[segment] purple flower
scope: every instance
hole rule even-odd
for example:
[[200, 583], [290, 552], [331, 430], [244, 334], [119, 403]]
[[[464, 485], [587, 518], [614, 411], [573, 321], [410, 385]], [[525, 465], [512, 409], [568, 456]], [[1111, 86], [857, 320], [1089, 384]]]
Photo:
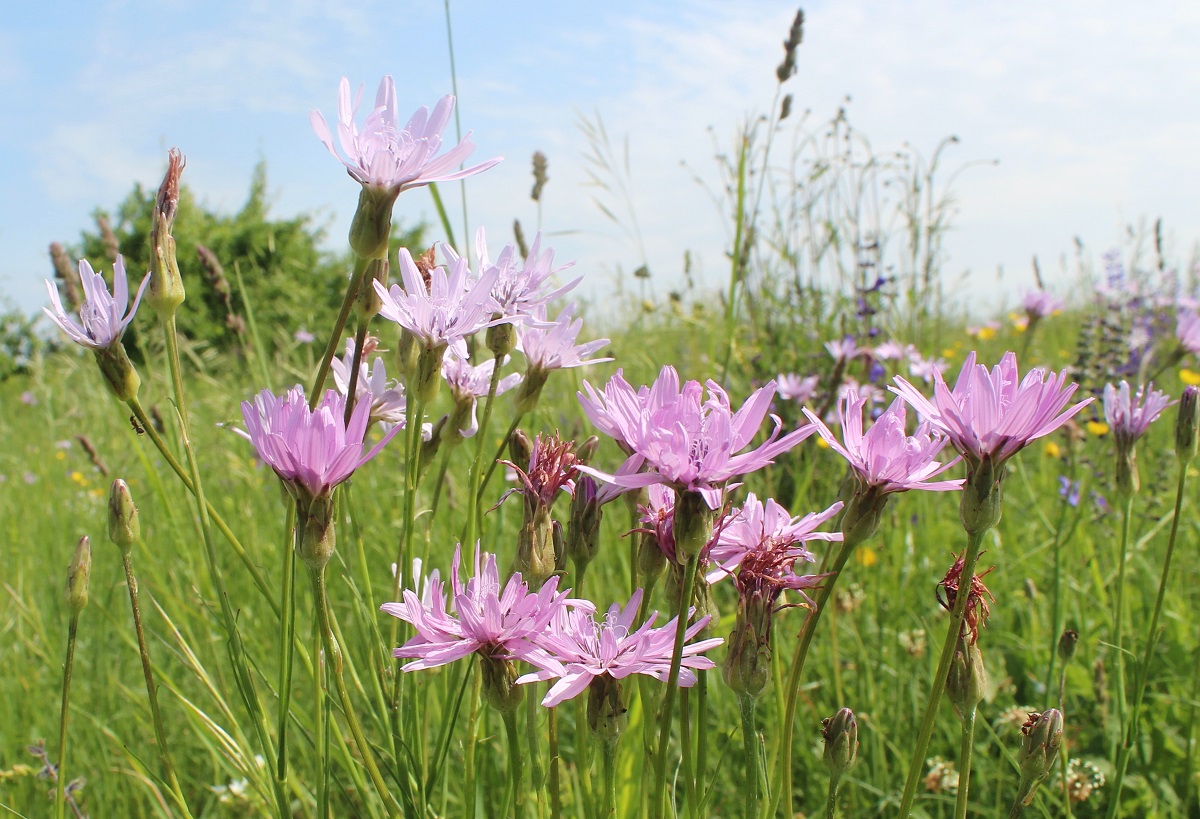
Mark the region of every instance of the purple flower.
[[314, 334], [302, 328], [295, 331], [294, 335], [294, 339], [297, 343], [304, 344], [309, 344], [315, 341], [315, 337]]
[[246, 432], [236, 431], [254, 445], [260, 458], [272, 468], [293, 494], [302, 490], [311, 498], [326, 497], [335, 486], [349, 478], [355, 470], [373, 458], [400, 428], [395, 427], [364, 455], [364, 442], [371, 406], [365, 400], [356, 405], [348, 425], [344, 423], [345, 398], [329, 389], [320, 403], [310, 412], [303, 388], [296, 386], [280, 398], [266, 390], [241, 405]]
[[997, 468], [1033, 440], [1052, 433], [1093, 401], [1090, 397], [1068, 409], [1077, 385], [1068, 383], [1066, 373], [1050, 373], [1035, 367], [1019, 383], [1016, 355], [1009, 351], [990, 372], [985, 366], [976, 364], [976, 355], [973, 350], [967, 357], [952, 392], [940, 374], [936, 375], [932, 402], [902, 377], [897, 376], [892, 391], [909, 402], [933, 428], [947, 434], [952, 445], [967, 461], [972, 470], [988, 457]]
[[1025, 293], [1022, 301], [1023, 307], [1030, 319], [1047, 317], [1062, 309], [1063, 302], [1046, 291], [1040, 290], [1032, 290]]
[[780, 436], [781, 421], [774, 417], [775, 427], [765, 443], [750, 451], [741, 452], [749, 446], [766, 416], [776, 388], [774, 381], [754, 392], [737, 412], [732, 411], [727, 393], [713, 381], [707, 382], [707, 400], [704, 386], [693, 380], [679, 387], [679, 377], [674, 368], [665, 365], [653, 386], [634, 391], [618, 371], [599, 394], [587, 381], [583, 383], [588, 395], [577, 394], [591, 422], [649, 463], [654, 471], [615, 476], [588, 470], [598, 478], [632, 488], [664, 482], [681, 491], [700, 492], [711, 510], [719, 507], [723, 485], [732, 478], [758, 470], [811, 435], [816, 428], [810, 425]]
[[818, 384], [818, 377], [814, 375], [806, 377], [802, 377], [796, 374], [779, 374], [775, 380], [778, 398], [802, 404], [811, 399], [815, 392]]
[[[375, 350], [378, 339], [368, 336], [364, 346], [363, 356], [360, 362], [360, 373], [356, 385], [356, 403], [367, 402], [370, 407], [369, 423], [378, 421], [389, 424], [399, 424], [402, 428], [405, 423], [406, 401], [403, 385], [387, 379], [385, 363], [382, 358], [376, 358], [369, 366], [365, 358]], [[343, 396], [347, 395], [355, 351], [354, 339], [347, 339], [345, 353], [342, 359], [334, 358], [331, 362], [332, 373], [337, 390]]]
[[1194, 354], [1200, 354], [1200, 316], [1194, 310], [1181, 308], [1177, 313], [1176, 336], [1180, 344], [1185, 350]]
[[532, 662], [541, 655], [532, 642], [569, 603], [580, 604], [584, 601], [568, 601], [568, 592], [558, 592], [558, 576], [552, 576], [537, 593], [531, 592], [519, 573], [514, 573], [501, 588], [495, 555], [481, 552], [477, 544], [473, 577], [464, 582], [461, 573], [461, 548], [460, 544], [455, 550], [450, 576], [451, 596], [448, 605], [443, 582], [435, 575], [430, 575], [423, 599], [408, 589], [403, 591], [403, 601], [384, 603], [381, 610], [414, 626], [417, 635], [392, 652], [396, 658], [417, 658], [403, 667], [404, 671], [422, 670], [447, 664], [476, 652], [492, 659], [524, 658]]
[[610, 357], [591, 359], [587, 357], [608, 344], [609, 339], [598, 339], [576, 346], [575, 342], [582, 327], [582, 319], [573, 317], [576, 305], [568, 304], [553, 322], [546, 322], [544, 307], [534, 311], [534, 322], [523, 327], [518, 332], [517, 348], [526, 357], [528, 370], [549, 371], [611, 361]]
[[[442, 362], [442, 375], [450, 389], [456, 405], [462, 408], [461, 417], [465, 420], [469, 413], [469, 418], [464, 426], [458, 427], [462, 437], [473, 437], [478, 430], [476, 411], [478, 399], [486, 397], [489, 393], [491, 380], [497, 361], [492, 358], [477, 366], [472, 365], [452, 347], [447, 352]], [[522, 374], [513, 373], [498, 380], [495, 395], [500, 395], [518, 385], [522, 380]], [[501, 366], [509, 360], [506, 355], [501, 362]]]
[[852, 336], [848, 336], [841, 340], [833, 340], [825, 344], [825, 348], [836, 361], [847, 361], [855, 357], [859, 351], [855, 340]]
[[572, 495], [575, 485], [574, 479], [578, 471], [578, 462], [573, 441], [560, 439], [556, 435], [539, 433], [532, 444], [528, 465], [521, 466], [505, 459], [500, 462], [512, 467], [517, 474], [520, 487], [509, 491], [505, 496], [514, 492], [520, 492], [525, 495], [527, 504], [531, 506], [539, 505], [547, 509], [551, 507], [562, 490]]
[[[542, 706], [553, 707], [582, 693], [595, 678], [606, 675], [618, 681], [634, 674], [643, 674], [665, 682], [669, 676], [678, 622], [677, 617], [661, 628], [652, 628], [658, 612], [653, 613], [638, 629], [632, 630], [644, 592], [638, 588], [623, 609], [614, 603], [603, 621], [597, 623], [591, 611], [580, 609], [561, 609], [545, 632], [533, 637], [533, 642], [544, 652], [524, 657], [539, 670], [518, 678], [518, 684], [558, 678], [542, 701]], [[690, 687], [697, 681], [695, 670], [711, 669], [716, 665], [701, 653], [722, 644], [722, 638], [712, 638], [688, 644], [709, 622], [710, 617], [704, 617], [687, 628], [678, 678], [680, 687]]]
[[317, 136], [330, 152], [343, 163], [352, 177], [362, 184], [393, 190], [397, 193], [434, 182], [461, 179], [486, 170], [499, 162], [499, 158], [462, 170], [457, 168], [475, 150], [469, 132], [457, 146], [438, 157], [443, 132], [449, 122], [454, 106], [454, 96], [447, 95], [438, 102], [431, 115], [425, 107], [420, 107], [402, 129], [399, 125], [395, 87], [391, 76], [385, 75], [380, 83], [374, 108], [367, 118], [361, 133], [355, 124], [362, 87], [352, 101], [349, 80], [343, 76], [339, 86], [338, 137], [345, 158], [340, 157], [334, 147], [331, 132], [322, 114], [317, 111], [310, 112], [310, 121]]
[[925, 359], [914, 350], [910, 353], [909, 368], [910, 375], [916, 378], [920, 378], [927, 383], [933, 383], [942, 377], [948, 365], [943, 359]]
[[1110, 383], [1105, 386], [1103, 397], [1104, 413], [1109, 426], [1113, 432], [1118, 449], [1131, 447], [1146, 431], [1151, 423], [1156, 420], [1164, 409], [1174, 403], [1165, 393], [1153, 389], [1153, 384], [1138, 387], [1136, 394], [1132, 396], [1128, 382], [1121, 380], [1119, 388]]
[[786, 509], [769, 497], [764, 504], [754, 493], [749, 493], [741, 509], [733, 511], [722, 525], [718, 525], [719, 533], [708, 555], [710, 560], [720, 565], [705, 578], [711, 583], [732, 573], [747, 560], [756, 560], [771, 552], [772, 576], [784, 588], [810, 588], [815, 584], [792, 575], [791, 566], [798, 560], [813, 562], [815, 557], [803, 544], [810, 541], [840, 542], [844, 538], [842, 532], [822, 532], [816, 530], [841, 512], [843, 505], [840, 500], [824, 511], [803, 516], [791, 517]]
[[941, 432], [931, 430], [928, 422], [921, 422], [912, 436], [907, 435], [907, 417], [903, 399], [897, 398], [864, 435], [863, 428], [863, 412], [868, 400], [849, 390], [837, 407], [843, 440], [840, 444], [827, 425], [807, 408], [804, 414], [817, 426], [817, 432], [833, 450], [847, 460], [861, 487], [877, 487], [882, 494], [918, 489], [937, 491], [951, 491], [961, 488], [962, 480], [929, 482], [933, 478], [950, 468], [957, 460], [946, 463], [934, 460], [949, 441]]
[[544, 316], [545, 307], [553, 300], [575, 288], [583, 278], [579, 277], [556, 289], [550, 289], [548, 282], [551, 276], [573, 263], [557, 268], [552, 267], [554, 253], [552, 248], [540, 253], [541, 233], [538, 233], [523, 264], [519, 264], [514, 246], [506, 245], [494, 264], [490, 261], [486, 247], [485, 230], [481, 227], [477, 232], [476, 244], [479, 257], [479, 269], [481, 273], [492, 267], [497, 268], [498, 274], [491, 292], [498, 313], [508, 320], [528, 319], [536, 320], [539, 309]]
[[55, 284], [51, 281], [46, 282], [52, 308], [43, 308], [46, 315], [76, 343], [82, 346], [98, 350], [109, 348], [118, 341], [134, 316], [143, 293], [150, 280], [149, 272], [142, 281], [133, 303], [129, 307], [127, 278], [123, 257], [118, 255], [114, 264], [113, 292], [110, 296], [104, 277], [95, 272], [86, 260], [79, 261], [79, 274], [84, 293], [84, 302], [80, 305], [78, 323], [69, 316], [64, 309]]
[[1061, 498], [1065, 499], [1071, 507], [1077, 507], [1080, 499], [1080, 485], [1078, 481], [1072, 481], [1065, 476], [1059, 476], [1059, 494]]
[[877, 346], [873, 351], [874, 356], [881, 360], [898, 360], [909, 354], [909, 347], [900, 344], [892, 339]]
[[466, 260], [456, 255], [448, 246], [442, 245], [450, 269], [439, 266], [430, 270], [428, 284], [407, 249], [399, 248], [399, 263], [403, 286], [394, 285], [388, 290], [377, 280], [373, 284], [382, 301], [380, 315], [395, 322], [418, 338], [430, 349], [456, 342], [491, 324], [495, 305], [490, 292], [500, 271], [494, 267], [472, 280]]
[[648, 486], [648, 504], [638, 506], [640, 523], [646, 524], [638, 530], [653, 535], [660, 550], [671, 562], [675, 563], [674, 520], [675, 494], [673, 490], [660, 484]]

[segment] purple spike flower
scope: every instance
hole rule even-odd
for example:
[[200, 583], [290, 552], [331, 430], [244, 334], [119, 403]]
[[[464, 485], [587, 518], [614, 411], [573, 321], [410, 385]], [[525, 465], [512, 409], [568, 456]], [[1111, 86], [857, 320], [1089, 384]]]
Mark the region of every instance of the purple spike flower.
[[849, 391], [837, 407], [844, 442], [839, 442], [827, 425], [808, 409], [803, 410], [817, 428], [817, 432], [833, 450], [847, 460], [861, 488], [875, 487], [883, 494], [918, 489], [937, 491], [950, 491], [962, 488], [962, 479], [933, 482], [929, 480], [957, 463], [958, 459], [943, 464], [935, 459], [949, 441], [939, 431], [931, 430], [928, 422], [922, 422], [911, 437], [906, 432], [906, 411], [903, 399], [898, 397], [864, 435], [863, 428], [863, 412], [868, 400], [854, 391]]
[[254, 445], [261, 459], [273, 469], [296, 498], [306, 492], [308, 499], [327, 497], [337, 485], [349, 478], [355, 470], [373, 458], [401, 428], [397, 425], [364, 455], [364, 440], [372, 405], [366, 401], [357, 402], [348, 425], [344, 423], [345, 397], [330, 389], [316, 408], [310, 411], [302, 386], [291, 388], [281, 399], [267, 390], [241, 405], [246, 431], [236, 431]]
[[464, 580], [461, 573], [461, 548], [460, 544], [455, 550], [450, 576], [451, 596], [448, 604], [441, 579], [431, 577], [423, 600], [407, 588], [403, 593], [403, 601], [384, 603], [381, 610], [414, 626], [417, 635], [392, 652], [398, 658], [415, 658], [403, 667], [404, 671], [428, 669], [447, 664], [476, 652], [489, 659], [510, 659], [517, 657], [533, 662], [546, 659], [532, 642], [568, 604], [590, 606], [583, 601], [568, 600], [568, 592], [558, 592], [558, 576], [552, 576], [537, 593], [531, 592], [519, 573], [514, 573], [501, 588], [495, 555], [481, 552], [476, 546], [474, 577]]
[[724, 523], [718, 527], [719, 533], [708, 555], [710, 560], [720, 565], [708, 575], [707, 580], [711, 583], [733, 573], [747, 560], [759, 560], [753, 556], [768, 552], [777, 555], [770, 560], [782, 571], [786, 562], [787, 572], [779, 573], [777, 579], [784, 587], [802, 589], [816, 584], [806, 582], [791, 586], [791, 565], [798, 560], [813, 562], [815, 557], [803, 544], [810, 541], [840, 542], [844, 538], [842, 532], [824, 532], [816, 530], [836, 516], [844, 506], [840, 500], [824, 511], [795, 517], [773, 499], [769, 498], [764, 503], [753, 493], [749, 493], [741, 509], [731, 512]]
[[128, 306], [128, 283], [123, 257], [118, 255], [114, 263], [113, 290], [111, 296], [102, 274], [94, 272], [87, 260], [79, 261], [79, 274], [85, 297], [79, 308], [79, 322], [73, 320], [64, 309], [56, 285], [51, 281], [46, 282], [52, 308], [43, 308], [47, 316], [77, 344], [95, 350], [102, 350], [110, 347], [119, 340], [134, 316], [150, 277], [148, 272], [142, 281], [132, 305]]
[[[607, 676], [619, 681], [633, 674], [643, 674], [664, 682], [668, 679], [679, 618], [673, 618], [664, 628], [652, 628], [658, 612], [652, 613], [645, 623], [633, 630], [643, 591], [638, 588], [623, 609], [615, 603], [609, 610], [603, 622], [598, 623], [590, 610], [562, 608], [544, 632], [533, 637], [533, 642], [541, 651], [523, 657], [540, 670], [518, 678], [518, 684], [557, 678], [542, 701], [542, 706], [553, 707], [582, 693], [596, 677]], [[678, 679], [680, 687], [690, 687], [698, 680], [694, 671], [714, 668], [715, 664], [701, 653], [722, 644], [722, 638], [711, 638], [688, 644], [708, 623], [710, 618], [704, 617], [687, 628]]]
[[1035, 368], [1019, 381], [1016, 357], [1012, 352], [1006, 353], [999, 364], [990, 370], [976, 363], [976, 356], [973, 350], [966, 359], [952, 392], [940, 374], [935, 374], [934, 397], [932, 401], [899, 375], [891, 390], [909, 402], [933, 428], [946, 434], [952, 445], [967, 461], [972, 470], [986, 458], [997, 468], [1033, 440], [1054, 432], [1094, 400], [1090, 398], [1067, 408], [1078, 385], [1068, 384], [1066, 373], [1047, 373], [1043, 368]]
[[737, 412], [732, 411], [727, 393], [713, 381], [707, 381], [707, 396], [704, 400], [705, 387], [693, 380], [680, 387], [678, 372], [666, 365], [653, 385], [634, 391], [618, 371], [599, 394], [588, 382], [583, 383], [588, 395], [578, 394], [585, 411], [595, 425], [613, 437], [651, 466], [654, 471], [616, 476], [591, 471], [597, 478], [632, 488], [666, 482], [678, 491], [696, 492], [702, 496], [709, 509], [719, 508], [724, 484], [732, 478], [758, 470], [811, 435], [816, 430], [811, 424], [780, 436], [781, 420], [774, 418], [775, 427], [765, 443], [745, 453], [762, 424], [776, 390], [774, 381], [754, 392]]
[[391, 76], [385, 75], [380, 83], [374, 107], [360, 132], [354, 122], [362, 94], [362, 87], [352, 99], [349, 81], [344, 77], [340, 81], [337, 130], [344, 158], [335, 149], [331, 132], [322, 114], [317, 111], [310, 112], [310, 121], [316, 134], [332, 155], [344, 164], [351, 176], [363, 185], [388, 189], [396, 193], [431, 183], [461, 179], [486, 170], [499, 162], [497, 158], [466, 169], [458, 168], [475, 149], [468, 133], [457, 146], [437, 157], [442, 144], [442, 134], [450, 120], [455, 101], [453, 96], [447, 95], [438, 102], [431, 115], [426, 107], [419, 108], [402, 129], [399, 124], [395, 86]]

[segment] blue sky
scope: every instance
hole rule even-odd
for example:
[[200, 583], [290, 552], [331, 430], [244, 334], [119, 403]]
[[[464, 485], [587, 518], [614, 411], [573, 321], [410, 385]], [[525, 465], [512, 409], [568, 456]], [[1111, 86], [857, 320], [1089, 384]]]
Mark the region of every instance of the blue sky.
[[[946, 167], [981, 159], [1000, 160], [964, 171], [955, 184], [957, 216], [947, 243], [947, 271], [984, 291], [1011, 294], [1032, 284], [1029, 260], [1036, 253], [1050, 272], [1078, 235], [1096, 253], [1123, 241], [1125, 225], [1163, 216], [1174, 261], [1186, 263], [1200, 235], [1200, 61], [1200, 5], [1180, 2], [1137, 7], [1115, 2], [1017, 0], [1001, 3], [842, 0], [811, 4], [792, 90], [798, 107], [828, 119], [849, 94], [851, 119], [880, 152], [909, 142], [927, 155], [948, 134], [959, 136]], [[356, 186], [313, 136], [306, 115], [314, 107], [333, 118], [339, 77], [367, 86], [368, 101], [382, 73], [395, 75], [402, 111], [433, 103], [451, 88], [442, 3], [401, 2], [110, 0], [92, 3], [49, 1], [8, 7], [0, 16], [0, 101], [10, 116], [0, 142], [0, 293], [29, 311], [42, 304], [50, 241], [75, 241], [96, 206], [112, 209], [136, 182], [156, 186], [169, 148], [178, 145], [189, 160], [184, 181], [210, 206], [232, 210], [244, 201], [251, 168], [266, 159], [275, 213], [315, 212], [340, 242], [356, 200]], [[494, 248], [509, 238], [514, 216], [532, 228], [537, 210], [528, 197], [532, 151], [550, 156], [543, 220], [561, 260], [575, 259], [596, 300], [611, 286], [616, 272], [641, 265], [640, 250], [591, 203], [582, 157], [588, 146], [577, 125], [579, 113], [601, 115], [614, 141], [629, 140], [633, 199], [650, 265], [662, 290], [679, 284], [684, 250], [692, 251], [702, 276], [716, 284], [724, 273], [725, 225], [693, 177], [717, 181], [710, 128], [724, 146], [741, 120], [770, 107], [774, 71], [795, 5], [759, 0], [687, 2], [530, 3], [454, 2], [451, 7], [463, 128], [474, 131], [477, 160], [504, 155], [506, 162], [468, 183], [471, 222], [488, 226]], [[400, 197], [400, 218], [433, 220], [429, 196], [418, 190]]]

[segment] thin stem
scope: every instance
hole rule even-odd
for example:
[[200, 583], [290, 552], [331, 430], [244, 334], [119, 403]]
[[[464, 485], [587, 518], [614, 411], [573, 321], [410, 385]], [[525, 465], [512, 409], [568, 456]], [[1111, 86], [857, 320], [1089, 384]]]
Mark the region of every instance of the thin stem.
[[[1124, 615], [1124, 592], [1128, 546], [1130, 535], [1133, 500], [1133, 493], [1129, 492], [1124, 500], [1121, 535], [1117, 555], [1118, 572], [1116, 584], [1113, 618], [1113, 629], [1112, 642], [1116, 648], [1116, 680], [1118, 725], [1122, 734], [1126, 728], [1127, 712], [1125, 677], [1125, 663], [1123, 641]], [[1113, 745], [1113, 765], [1117, 767], [1120, 737]], [[1115, 792], [1111, 804], [1116, 804]]]
[[354, 269], [336, 320], [320, 362], [319, 368], [309, 395], [309, 409], [314, 409], [320, 401], [320, 397], [331, 366], [332, 359], [336, 354], [351, 311], [360, 289], [371, 260], [356, 257]]
[[476, 493], [476, 503], [480, 502], [485, 491], [512, 436], [524, 416], [524, 413], [518, 413], [510, 424], [498, 447], [494, 456], [491, 460]]
[[551, 815], [552, 819], [561, 819], [562, 814], [558, 725], [557, 714], [557, 707], [549, 707], [548, 712], [548, 728], [550, 759], [549, 764], [549, 782]]
[[65, 798], [67, 747], [67, 731], [69, 711], [69, 700], [79, 615], [75, 610], [71, 612], [69, 623], [67, 648], [65, 662], [60, 713], [59, 752], [56, 781], [55, 804], [55, 819], [63, 819], [65, 807]]
[[586, 697], [574, 697], [576, 724], [577, 762], [580, 789], [584, 806], [584, 815], [590, 817], [594, 812], [595, 805], [592, 793], [591, 768], [591, 746], [592, 736], [588, 726], [586, 714]]
[[602, 816], [606, 819], [613, 819], [616, 815], [616, 762], [617, 740], [603, 742], [603, 761], [605, 784], [605, 794], [604, 809]]
[[145, 638], [138, 597], [138, 584], [133, 571], [131, 552], [123, 550], [123, 565], [127, 583], [138, 646], [155, 735], [165, 776], [179, 807], [187, 817], [191, 816], [170, 756], [166, 735], [161, 716], [149, 653]]
[[[687, 624], [690, 619], [690, 604], [698, 562], [698, 554], [693, 554], [688, 560], [680, 593], [676, 630], [671, 664], [659, 717], [660, 729], [654, 767], [656, 792], [653, 797], [651, 815], [655, 819], [662, 817], [669, 783], [666, 773], [666, 758], [669, 745], [674, 700], [677, 687]], [[683, 753], [687, 753], [688, 739], [685, 735], [682, 739]]]
[[329, 814], [328, 795], [329, 768], [328, 759], [329, 746], [327, 724], [327, 704], [328, 696], [326, 662], [329, 660], [327, 652], [322, 650], [323, 637], [319, 623], [314, 622], [312, 635], [313, 643], [313, 652], [316, 658], [313, 671], [314, 699], [316, 706], [314, 717], [314, 738], [316, 754], [317, 782], [316, 791], [317, 819], [328, 819]]
[[[898, 817], [905, 819], [909, 816], [923, 768], [927, 747], [932, 733], [954, 650], [962, 632], [962, 625], [965, 618], [966, 605], [970, 595], [964, 592], [957, 595], [951, 615], [946, 637], [922, 722], [919, 729], [916, 746], [911, 759]], [[968, 536], [961, 576], [967, 579], [968, 589], [973, 575], [985, 530], [968, 532]]]
[[543, 778], [538, 750], [539, 743], [538, 741], [537, 724], [539, 704], [539, 698], [534, 695], [534, 689], [526, 692], [525, 700], [526, 704], [526, 739], [527, 747], [526, 751], [531, 765], [531, 793], [534, 799], [541, 803], [541, 785]]
[[347, 723], [375, 789], [385, 806], [390, 817], [400, 817], [400, 807], [390, 792], [374, 759], [373, 751], [363, 732], [344, 680], [341, 650], [334, 637], [330, 624], [329, 608], [324, 567], [309, 571], [312, 577], [318, 621], [325, 652], [334, 672], [334, 681]]
[[838, 788], [840, 780], [840, 774], [831, 774], [827, 793], [826, 808], [825, 813], [826, 819], [836, 819], [837, 804]]
[[[502, 357], [495, 357], [494, 364], [482, 415], [476, 435], [476, 452], [468, 474], [468, 501], [467, 518], [460, 541], [464, 543], [473, 543], [479, 532], [481, 481], [481, 462], [494, 401], [502, 373]], [[507, 441], [507, 437], [501, 443], [502, 448]]]
[[959, 777], [959, 784], [955, 812], [955, 819], [966, 819], [969, 797], [969, 785], [973, 756], [973, 743], [976, 718], [976, 709], [972, 707], [962, 720], [958, 763]]
[[287, 742], [292, 678], [294, 660], [295, 614], [294, 557], [298, 542], [293, 547], [293, 540], [299, 540], [300, 533], [295, 526], [296, 509], [289, 503], [285, 528], [289, 536], [284, 547], [281, 598], [284, 606], [279, 638], [279, 650], [280, 658], [278, 695], [279, 699], [278, 718], [278, 751], [276, 769], [276, 777], [282, 789], [286, 792], [288, 775], [287, 770], [288, 746]]
[[[1197, 712], [1200, 701], [1200, 644], [1194, 650], [1194, 661], [1188, 721], [1185, 737], [1187, 747], [1184, 771], [1189, 772], [1197, 770], [1194, 766], [1195, 762], [1197, 741], [1195, 729]], [[1184, 797], [1181, 804], [1185, 813], [1190, 809], [1192, 798], [1195, 776], [1185, 776]]]
[[1150, 667], [1158, 638], [1158, 626], [1170, 573], [1171, 562], [1176, 541], [1186, 481], [1186, 463], [1182, 463], [1179, 470], [1174, 510], [1167, 548], [1152, 616], [1146, 633], [1144, 652], [1135, 674], [1134, 702], [1124, 733], [1124, 740], [1116, 768], [1116, 775], [1107, 815], [1111, 819], [1119, 813], [1119, 803], [1123, 782], [1131, 751], [1140, 729], [1140, 712], [1149, 676]]
[[369, 325], [369, 319], [363, 319], [360, 314], [357, 320], [357, 328], [352, 366], [349, 373], [343, 422], [345, 426], [349, 427], [357, 396], [358, 384], [360, 377], [360, 371], [363, 358], [363, 350]]
[[[1071, 819], [1072, 815], [1072, 810], [1070, 790], [1070, 784], [1068, 780], [1069, 758], [1069, 742], [1064, 732], [1060, 746], [1060, 763], [1062, 778], [1062, 790], [1064, 810], [1064, 816]], [[1059, 690], [1059, 710], [1063, 715], [1065, 723], [1067, 713], [1065, 707], [1066, 675], [1066, 662], [1061, 671]]]
[[507, 732], [510, 781], [512, 790], [513, 819], [520, 819], [523, 815], [523, 790], [522, 786], [523, 770], [523, 761], [520, 753], [519, 742], [519, 731], [517, 725], [516, 708], [511, 708], [503, 712], [503, 718]]
[[[700, 670], [697, 674], [697, 682], [695, 687], [697, 704], [696, 711], [696, 756], [695, 775], [700, 791], [700, 802], [704, 802], [704, 784], [707, 778], [707, 752], [708, 748], [707, 735], [707, 698], [708, 688], [707, 683], [708, 673]], [[697, 808], [701, 807], [699, 802]]]
[[755, 697], [745, 693], [739, 693], [739, 700], [746, 767], [746, 776], [744, 789], [743, 814], [746, 819], [755, 819], [761, 800], [761, 778], [759, 740], [755, 720]]
[[482, 673], [477, 673], [474, 678], [471, 697], [471, 706], [469, 711], [467, 736], [464, 754], [465, 783], [466, 797], [465, 801], [466, 807], [464, 815], [470, 819], [474, 819], [476, 815], [476, 764], [475, 760], [482, 693]]
[[693, 765], [694, 748], [691, 744], [691, 739], [693, 735], [691, 715], [691, 693], [689, 689], [683, 689], [680, 694], [681, 773], [688, 816], [693, 818], [697, 816], [696, 777]]

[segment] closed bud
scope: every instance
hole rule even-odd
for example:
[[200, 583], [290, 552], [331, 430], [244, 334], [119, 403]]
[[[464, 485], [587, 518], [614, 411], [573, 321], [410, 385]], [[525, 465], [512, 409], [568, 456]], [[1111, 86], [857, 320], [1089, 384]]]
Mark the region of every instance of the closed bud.
[[1175, 435], [1175, 449], [1178, 458], [1185, 463], [1191, 460], [1197, 453], [1197, 428], [1200, 423], [1200, 388], [1190, 385], [1183, 390], [1179, 406]]
[[588, 687], [587, 718], [589, 729], [601, 740], [608, 744], [615, 744], [626, 727], [628, 710], [624, 701], [621, 683], [606, 673], [594, 677]]
[[685, 490], [677, 493], [672, 532], [675, 543], [676, 561], [681, 565], [686, 565], [690, 559], [698, 555], [711, 538], [716, 515], [699, 492]]
[[94, 350], [96, 361], [110, 391], [120, 400], [126, 403], [137, 397], [140, 387], [140, 377], [119, 340], [108, 347]]
[[355, 310], [362, 321], [368, 321], [379, 313], [382, 304], [382, 300], [373, 283], [377, 281], [386, 290], [389, 277], [389, 263], [386, 257], [371, 259], [367, 267], [357, 295], [355, 301]]
[[737, 615], [734, 628], [727, 641], [727, 653], [722, 669], [724, 680], [735, 693], [753, 698], [760, 694], [769, 679], [772, 655], [770, 634], [773, 604], [770, 600], [743, 599], [739, 599]]
[[822, 721], [822, 734], [824, 741], [824, 749], [823, 758], [833, 777], [839, 777], [856, 763], [859, 746], [857, 722], [853, 711], [848, 708], [843, 708], [833, 716]]
[[441, 369], [444, 355], [448, 345], [443, 343], [436, 345], [419, 348], [417, 359], [417, 370], [412, 391], [422, 403], [427, 404], [433, 401], [437, 397], [442, 381]]
[[1003, 480], [1006, 468], [1003, 464], [997, 469], [989, 455], [984, 457], [980, 464], [968, 470], [968, 477], [962, 488], [960, 502], [960, 517], [966, 532], [974, 534], [978, 534], [995, 527], [1001, 516], [1003, 492]]
[[301, 494], [297, 499], [297, 516], [296, 525], [299, 529], [297, 554], [310, 569], [319, 570], [325, 566], [333, 555], [336, 545], [334, 518], [334, 502], [332, 494], [328, 493], [314, 498], [305, 497], [302, 489]]
[[516, 409], [519, 414], [524, 414], [530, 412], [536, 407], [542, 390], [548, 378], [550, 371], [537, 367], [527, 367], [525, 375], [520, 385], [515, 399]]
[[416, 337], [411, 331], [401, 328], [395, 352], [395, 370], [407, 382], [416, 375], [419, 352], [418, 342]]
[[373, 185], [363, 185], [349, 234], [349, 243], [356, 256], [361, 259], [372, 259], [386, 257], [391, 228], [393, 205], [399, 194], [399, 188], [385, 188]]
[[68, 568], [65, 594], [66, 602], [72, 613], [77, 615], [87, 605], [90, 575], [92, 562], [89, 537], [85, 536], [80, 539]]
[[576, 463], [584, 465], [589, 464], [597, 451], [599, 444], [599, 436], [591, 435], [584, 442], [575, 447]]
[[177, 261], [175, 240], [172, 233], [180, 192], [180, 179], [185, 163], [183, 156], [176, 147], [169, 152], [167, 170], [157, 195], [151, 226], [151, 279], [144, 297], [162, 320], [172, 317], [185, 298], [185, 292]]
[[667, 563], [666, 557], [658, 544], [654, 533], [639, 532], [632, 535], [638, 538], [637, 545], [637, 575], [639, 585], [647, 589], [647, 595], [666, 567]]
[[111, 486], [109, 502], [108, 529], [110, 540], [120, 548], [123, 554], [127, 553], [140, 537], [140, 528], [137, 508], [132, 499], [128, 486], [124, 480], [116, 479]]
[[487, 328], [485, 335], [486, 346], [496, 359], [500, 359], [509, 354], [514, 348], [516, 341], [516, 330], [512, 323], [507, 322]]
[[977, 645], [960, 639], [950, 666], [945, 691], [961, 718], [965, 719], [974, 712], [978, 704], [985, 697], [988, 685], [988, 678], [982, 655]]
[[1050, 773], [1057, 759], [1061, 744], [1063, 732], [1063, 718], [1059, 709], [1050, 709], [1040, 714], [1031, 714], [1030, 719], [1022, 730], [1022, 744], [1018, 757], [1018, 762], [1022, 775], [1022, 779], [1034, 783], [1042, 780]]
[[523, 689], [515, 683], [518, 676], [515, 664], [507, 659], [494, 658], [480, 653], [480, 665], [482, 673], [482, 685], [485, 699], [492, 706], [502, 713], [512, 712], [520, 704], [523, 694]]
[[508, 442], [509, 457], [512, 462], [523, 468], [529, 463], [532, 456], [532, 443], [527, 434], [522, 429], [516, 429], [511, 435]]
[[1077, 631], [1073, 629], [1065, 629], [1061, 635], [1058, 643], [1057, 652], [1058, 658], [1065, 663], [1069, 662], [1074, 656], [1079, 636]]
[[575, 488], [572, 498], [566, 540], [566, 551], [576, 567], [577, 575], [592, 562], [598, 552], [600, 527], [603, 512], [596, 500], [597, 483], [590, 475], [580, 475], [576, 480]]

